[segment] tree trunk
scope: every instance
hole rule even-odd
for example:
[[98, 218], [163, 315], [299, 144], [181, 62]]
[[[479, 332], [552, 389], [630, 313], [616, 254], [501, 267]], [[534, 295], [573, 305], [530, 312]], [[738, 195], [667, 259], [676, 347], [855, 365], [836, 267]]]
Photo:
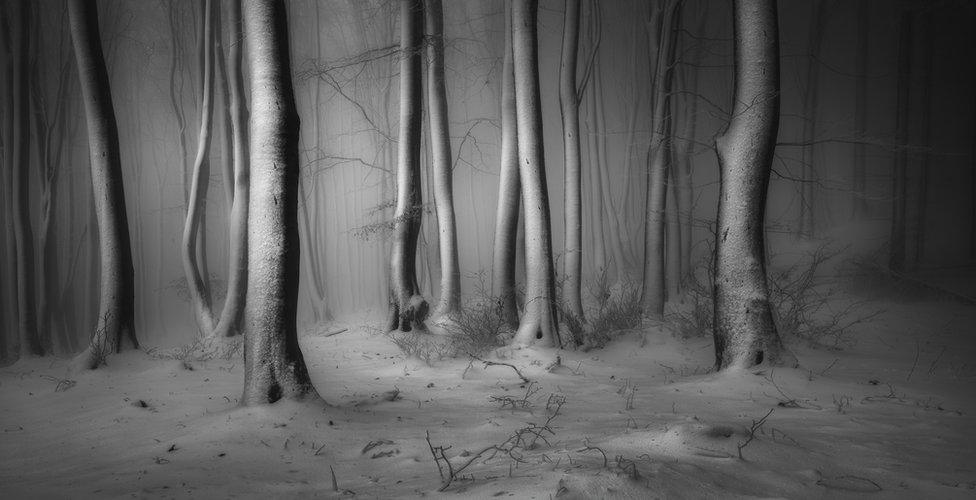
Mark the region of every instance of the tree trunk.
[[859, 0], [857, 8], [857, 36], [855, 61], [856, 71], [855, 104], [855, 128], [858, 140], [854, 147], [854, 160], [852, 182], [852, 211], [854, 220], [863, 220], [867, 215], [866, 188], [866, 175], [867, 167], [866, 144], [868, 106], [867, 101], [869, 41], [870, 18], [869, 16], [869, 0]]
[[[680, 253], [681, 279], [683, 283], [687, 281], [693, 272], [691, 263], [694, 225], [694, 193], [693, 176], [694, 158], [696, 146], [696, 127], [698, 119], [698, 69], [703, 58], [704, 51], [700, 42], [694, 40], [695, 47], [691, 52], [691, 61], [679, 75], [683, 77], [682, 89], [685, 93], [684, 106], [684, 125], [678, 153], [679, 160], [674, 163], [679, 169], [674, 175], [677, 185], [677, 208], [679, 215], [680, 237]], [[698, 19], [696, 35], [704, 36], [707, 17], [696, 11]], [[682, 14], [683, 18], [689, 18], [690, 9], [685, 9]]]
[[565, 7], [559, 79], [560, 83], [559, 89], [560, 109], [562, 121], [565, 168], [565, 240], [563, 300], [566, 310], [580, 320], [584, 320], [581, 291], [582, 281], [582, 207], [580, 138], [579, 133], [579, 98], [577, 86], [577, 66], [580, 18], [580, 0], [567, 0]]
[[654, 87], [656, 95], [653, 101], [652, 134], [648, 155], [647, 200], [645, 215], [645, 236], [641, 303], [644, 315], [654, 318], [663, 318], [666, 293], [665, 255], [667, 181], [672, 155], [672, 125], [670, 109], [673, 64], [675, 56], [675, 39], [676, 31], [673, 25], [680, 2], [671, 2], [666, 8], [658, 33], [660, 41], [657, 45], [657, 62], [654, 73]]
[[816, 165], [816, 153], [818, 148], [816, 143], [817, 107], [819, 103], [819, 91], [820, 57], [826, 22], [826, 9], [822, 1], [813, 3], [812, 22], [810, 26], [809, 43], [809, 52], [806, 80], [807, 86], [804, 96], [802, 138], [806, 144], [802, 147], [799, 210], [797, 225], [797, 237], [808, 240], [816, 235], [816, 194], [814, 189], [817, 184]]
[[134, 273], [123, 185], [118, 134], [108, 77], [99, 36], [96, 4], [86, 0], [69, 0], [69, 21], [85, 109], [89, 141], [91, 173], [99, 233], [101, 268], [99, 303], [97, 323], [88, 348], [76, 359], [86, 367], [93, 369], [104, 363], [106, 355], [113, 350], [118, 353], [127, 341], [133, 349], [138, 347], [134, 326]]
[[919, 177], [915, 185], [917, 196], [915, 202], [916, 210], [913, 230], [914, 236], [908, 243], [913, 248], [912, 259], [912, 267], [916, 269], [923, 264], [925, 256], [925, 248], [928, 207], [928, 187], [930, 183], [930, 174], [932, 163], [933, 138], [932, 129], [932, 115], [935, 104], [932, 95], [934, 74], [933, 69], [933, 60], [936, 56], [933, 50], [933, 43], [934, 27], [932, 10], [928, 9], [921, 14], [923, 48], [921, 73], [924, 80], [921, 99], [921, 126], [924, 138], [924, 150], [921, 155]]
[[203, 60], [202, 71], [203, 75], [200, 126], [196, 156], [193, 167], [186, 219], [184, 226], [182, 240], [182, 260], [188, 292], [200, 336], [207, 337], [213, 333], [215, 320], [210, 295], [206, 282], [208, 278], [204, 270], [205, 255], [200, 255], [200, 239], [205, 231], [201, 226], [205, 216], [203, 209], [206, 202], [207, 190], [209, 183], [209, 165], [208, 156], [212, 129], [214, 73], [213, 62], [214, 51], [213, 42], [213, 9], [212, 0], [206, 0], [204, 7]]
[[517, 124], [512, 47], [512, 0], [505, 0], [505, 37], [501, 82], [501, 153], [499, 189], [494, 242], [493, 261], [493, 298], [498, 302], [499, 312], [505, 326], [514, 331], [518, 328], [518, 308], [516, 302], [517, 289], [515, 275], [516, 265], [518, 229], [520, 213], [520, 185], [517, 134]]
[[912, 42], [914, 15], [906, 11], [901, 17], [899, 24], [898, 62], [897, 85], [896, 120], [895, 142], [898, 148], [896, 154], [892, 176], [892, 211], [890, 233], [889, 269], [902, 274], [906, 269], [906, 221], [907, 183], [909, 118]]
[[430, 132], [431, 156], [433, 171], [433, 191], [438, 223], [441, 277], [439, 304], [434, 314], [438, 317], [449, 317], [454, 315], [460, 310], [460, 274], [457, 244], [457, 235], [453, 199], [453, 189], [451, 147], [448, 120], [448, 109], [445, 85], [443, 18], [442, 0], [427, 0], [426, 18], [429, 37], [428, 46], [428, 101]]
[[411, 331], [413, 327], [424, 328], [423, 323], [428, 313], [428, 305], [420, 295], [416, 271], [416, 251], [422, 216], [421, 180], [420, 157], [422, 108], [421, 59], [423, 32], [423, 0], [401, 0], [400, 115], [400, 128], [398, 146], [397, 194], [394, 218], [395, 229], [391, 255], [390, 311], [389, 330]]
[[514, 79], [515, 85], [520, 175], [525, 220], [526, 268], [525, 310], [514, 342], [522, 344], [535, 344], [561, 347], [555, 305], [555, 275], [553, 265], [549, 205], [544, 158], [541, 100], [539, 85], [537, 23], [538, 0], [513, 0], [512, 6]]
[[[0, 123], [0, 134], [3, 144], [2, 171], [0, 171], [0, 191], [2, 191], [2, 205], [0, 205], [4, 259], [1, 263], [4, 276], [15, 276], [17, 267], [16, 256], [16, 241], [13, 231], [13, 191], [12, 180], [14, 167], [12, 142], [14, 137], [13, 102], [13, 75], [9, 17], [6, 3], [0, 3], [0, 43], [2, 43], [2, 64], [0, 88], [0, 109], [2, 116]], [[19, 331], [18, 312], [17, 279], [3, 279], [0, 288], [4, 300], [0, 304], [4, 318], [0, 326], [4, 330], [0, 339], [6, 352], [1, 359], [16, 357], [19, 351], [17, 335]]]
[[18, 328], [22, 355], [44, 355], [45, 351], [40, 339], [37, 321], [37, 305], [36, 301], [34, 247], [30, 216], [30, 159], [29, 148], [30, 144], [29, 95], [29, 35], [27, 31], [30, 24], [29, 9], [31, 5], [25, 1], [14, 1], [9, 4], [12, 24], [13, 100], [10, 112], [13, 117], [12, 150], [13, 222], [17, 263], [16, 274], [18, 305]]
[[299, 169], [298, 146], [299, 124], [291, 78], [288, 43], [288, 29], [284, 3], [280, 0], [246, 0], [244, 8], [245, 37], [250, 64], [252, 113], [250, 136], [254, 145], [250, 150], [251, 184], [248, 230], [249, 261], [261, 264], [249, 267], [244, 324], [245, 352], [245, 380], [241, 405], [272, 403], [283, 398], [295, 400], [319, 397], [311, 383], [298, 341], [296, 320], [298, 302], [300, 254], [297, 213]]
[[[232, 133], [234, 189], [229, 225], [228, 276], [226, 298], [214, 335], [219, 338], [236, 335], [240, 331], [247, 284], [248, 260], [248, 219], [250, 183], [250, 171], [248, 163], [249, 147], [247, 130], [248, 114], [242, 68], [242, 43], [231, 43], [228, 57], [230, 122]], [[244, 40], [240, 0], [231, 0], [228, 23], [233, 40]]]
[[764, 218], [767, 190], [779, 122], [779, 50], [776, 0], [735, 0], [733, 10], [734, 36], [734, 90], [732, 119], [727, 128], [715, 141], [721, 176], [718, 211], [715, 268], [713, 329], [717, 369], [746, 368], [761, 364], [787, 363], [793, 356], [782, 344], [773, 320], [765, 274], [764, 237]]

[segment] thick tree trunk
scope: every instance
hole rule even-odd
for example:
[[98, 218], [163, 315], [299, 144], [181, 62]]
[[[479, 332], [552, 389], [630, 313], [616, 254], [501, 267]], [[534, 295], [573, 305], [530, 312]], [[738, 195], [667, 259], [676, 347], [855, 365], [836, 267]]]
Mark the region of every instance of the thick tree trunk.
[[895, 142], [898, 146], [892, 174], [892, 210], [889, 245], [889, 269], [902, 274], [906, 269], [906, 211], [907, 195], [908, 143], [912, 44], [914, 15], [906, 11], [901, 17], [899, 24], [899, 32]]
[[645, 212], [645, 232], [642, 293], [641, 302], [644, 315], [654, 318], [663, 318], [666, 293], [665, 255], [667, 181], [672, 155], [672, 123], [670, 109], [673, 64], [675, 56], [675, 27], [673, 23], [677, 17], [678, 2], [671, 2], [666, 8], [658, 34], [660, 41], [657, 45], [657, 62], [654, 73], [654, 87], [656, 94], [653, 101], [652, 134], [648, 155], [647, 200]]
[[214, 73], [213, 62], [214, 51], [213, 42], [213, 6], [211, 0], [206, 0], [204, 8], [203, 61], [202, 67], [203, 77], [201, 119], [196, 156], [193, 167], [186, 219], [184, 226], [182, 240], [182, 260], [188, 292], [200, 336], [206, 337], [213, 333], [215, 320], [205, 272], [205, 252], [202, 256], [200, 250], [200, 239], [205, 230], [201, 227], [205, 217], [204, 208], [209, 182], [209, 165], [208, 156], [212, 129]]
[[[228, 277], [226, 299], [217, 325], [214, 331], [215, 337], [226, 337], [236, 335], [240, 331], [247, 284], [248, 260], [248, 217], [250, 190], [249, 145], [247, 129], [248, 113], [242, 69], [242, 43], [231, 43], [228, 60], [230, 123], [232, 130], [233, 164], [233, 197], [229, 225]], [[244, 40], [240, 0], [231, 0], [229, 4], [229, 24], [233, 40]]]
[[517, 124], [512, 47], [512, 29], [511, 0], [505, 0], [505, 37], [501, 82], [501, 153], [499, 189], [494, 240], [492, 294], [498, 305], [500, 315], [505, 326], [514, 332], [518, 327], [518, 308], [516, 302], [517, 289], [515, 277], [519, 218], [520, 214], [520, 185], [517, 134]]
[[272, 403], [283, 398], [297, 400], [319, 396], [311, 383], [298, 341], [296, 320], [298, 302], [300, 253], [297, 215], [299, 168], [298, 150], [299, 124], [291, 78], [288, 43], [288, 30], [284, 3], [280, 0], [246, 0], [244, 8], [245, 37], [250, 64], [252, 116], [250, 134], [254, 146], [250, 149], [251, 185], [248, 225], [248, 245], [249, 261], [257, 264], [249, 267], [244, 324], [245, 352], [245, 381], [241, 405]]
[[435, 312], [436, 317], [451, 317], [460, 310], [460, 274], [457, 244], [457, 234], [453, 198], [453, 183], [451, 149], [448, 120], [448, 109], [445, 85], [443, 16], [442, 0], [426, 0], [427, 5], [426, 16], [429, 39], [428, 44], [428, 100], [431, 155], [433, 171], [433, 191], [438, 223], [441, 275], [439, 303]]
[[715, 269], [713, 329], [717, 369], [746, 368], [757, 365], [788, 362], [793, 355], [783, 346], [774, 324], [766, 281], [764, 249], [764, 215], [769, 177], [778, 130], [779, 112], [779, 50], [776, 0], [735, 0], [733, 9], [735, 74], [732, 121], [715, 142], [721, 175], [718, 211]]
[[134, 325], [134, 273], [123, 185], [118, 133], [108, 77], [99, 36], [96, 4], [86, 0], [70, 0], [68, 4], [71, 33], [85, 107], [89, 142], [91, 173], [99, 233], [101, 268], [99, 303], [97, 323], [88, 348], [76, 359], [87, 368], [93, 369], [104, 363], [107, 352], [121, 351], [125, 342], [134, 348], [138, 348]]
[[35, 281], [34, 239], [30, 219], [30, 164], [29, 75], [28, 71], [29, 35], [27, 31], [30, 24], [29, 3], [25, 1], [14, 1], [9, 4], [12, 32], [13, 86], [13, 102], [10, 112], [13, 117], [12, 149], [13, 223], [17, 262], [16, 275], [18, 306], [18, 328], [22, 355], [44, 355], [45, 351], [40, 339], [38, 326]]
[[514, 339], [516, 343], [561, 347], [555, 305], [555, 277], [552, 255], [550, 216], [544, 157], [541, 100], [539, 86], [537, 20], [538, 0], [514, 0], [512, 6], [514, 79], [515, 83], [520, 176], [524, 208], [526, 251], [526, 273], [525, 306], [519, 329]]
[[582, 208], [579, 109], [579, 99], [577, 85], [577, 67], [580, 18], [580, 0], [567, 0], [565, 8], [559, 79], [560, 110], [562, 121], [565, 168], [565, 240], [563, 301], [567, 311], [580, 320], [584, 319], [581, 290], [582, 284]]
[[400, 89], [400, 127], [398, 147], [397, 196], [394, 217], [395, 228], [391, 254], [389, 330], [409, 331], [416, 327], [423, 329], [429, 306], [420, 295], [416, 271], [416, 252], [422, 214], [420, 154], [422, 109], [421, 56], [423, 33], [423, 0], [401, 0]]
[[858, 140], [854, 147], [854, 160], [852, 182], [852, 212], [854, 220], [863, 220], [867, 214], [866, 189], [866, 175], [867, 167], [866, 144], [868, 106], [867, 102], [869, 39], [870, 20], [868, 0], [859, 0], [857, 8], [857, 37], [855, 59], [856, 74], [855, 95], [855, 128]]

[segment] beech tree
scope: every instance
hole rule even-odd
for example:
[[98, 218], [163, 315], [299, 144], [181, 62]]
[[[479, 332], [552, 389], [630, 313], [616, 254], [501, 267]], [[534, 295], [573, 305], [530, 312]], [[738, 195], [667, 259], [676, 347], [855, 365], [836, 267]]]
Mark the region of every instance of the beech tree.
[[298, 341], [296, 320], [298, 301], [300, 256], [298, 227], [299, 137], [299, 121], [292, 82], [285, 7], [283, 0], [245, 0], [244, 11], [245, 37], [250, 68], [252, 116], [250, 121], [252, 144], [250, 149], [251, 187], [248, 226], [248, 257], [255, 265], [249, 266], [244, 318], [245, 360], [245, 376], [242, 405], [272, 403], [283, 398], [296, 400], [319, 397], [311, 383]]
[[577, 85], [577, 55], [579, 42], [580, 8], [580, 0], [567, 0], [565, 7], [559, 78], [560, 111], [562, 120], [565, 170], [565, 239], [563, 301], [568, 312], [580, 319], [584, 318], [581, 293], [582, 279], [582, 209], [579, 107], [580, 95]]
[[394, 216], [394, 233], [391, 253], [389, 330], [411, 331], [415, 326], [422, 329], [428, 312], [428, 303], [420, 296], [416, 270], [416, 252], [422, 212], [420, 153], [421, 123], [422, 117], [421, 54], [423, 39], [423, 0], [401, 0], [400, 83], [400, 130], [398, 144], [397, 195]]
[[542, 138], [542, 115], [539, 85], [537, 21], [538, 0], [513, 0], [512, 7], [514, 80], [516, 103], [518, 148], [521, 188], [524, 205], [526, 260], [526, 283], [524, 312], [514, 342], [522, 344], [537, 344], [545, 346], [561, 346], [555, 307], [555, 277], [552, 255], [550, 216]]
[[518, 328], [518, 310], [516, 300], [516, 262], [520, 208], [520, 193], [519, 158], [517, 132], [517, 121], [512, 44], [512, 0], [506, 0], [504, 14], [504, 51], [501, 72], [501, 120], [500, 171], [494, 240], [492, 276], [492, 294], [497, 302], [502, 321], [506, 327], [514, 331]]
[[88, 347], [76, 360], [84, 367], [93, 369], [105, 362], [106, 354], [111, 351], [120, 352], [125, 345], [138, 349], [134, 323], [134, 272], [121, 166], [118, 132], [110, 87], [99, 35], [97, 8], [96, 3], [86, 0], [70, 0], [68, 4], [70, 29], [84, 104], [89, 143], [90, 163], [100, 246], [100, 290], [97, 322]]
[[457, 234], [453, 198], [453, 180], [451, 150], [448, 120], [448, 109], [445, 85], [443, 17], [442, 0], [426, 0], [426, 27], [429, 39], [427, 44], [428, 64], [428, 112], [430, 132], [431, 159], [433, 174], [433, 191], [438, 224], [440, 263], [440, 298], [434, 317], [450, 317], [457, 313], [460, 307], [460, 272], [457, 245]]
[[783, 345], [774, 324], [766, 280], [764, 246], [764, 215], [769, 175], [778, 131], [780, 98], [778, 25], [776, 0], [734, 0], [733, 13], [734, 45], [734, 89], [732, 118], [727, 127], [715, 140], [721, 178], [718, 208], [714, 276], [714, 307], [713, 330], [716, 358], [716, 369], [747, 368], [757, 365], [787, 362], [793, 356]]

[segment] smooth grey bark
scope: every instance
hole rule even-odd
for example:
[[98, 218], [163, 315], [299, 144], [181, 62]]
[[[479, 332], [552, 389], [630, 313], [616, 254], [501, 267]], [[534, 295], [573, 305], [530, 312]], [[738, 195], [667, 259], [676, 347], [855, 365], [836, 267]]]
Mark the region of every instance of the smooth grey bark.
[[203, 47], [202, 84], [200, 123], [196, 156], [194, 162], [190, 182], [190, 187], [186, 218], [182, 235], [181, 255], [188, 292], [199, 334], [204, 337], [211, 336], [216, 324], [203, 263], [205, 256], [201, 258], [200, 241], [203, 233], [202, 222], [205, 217], [204, 208], [209, 182], [209, 167], [208, 156], [212, 131], [214, 78], [213, 9], [212, 0], [206, 0], [204, 7]]
[[856, 13], [857, 35], [855, 54], [856, 80], [855, 87], [855, 130], [859, 139], [854, 146], [854, 160], [852, 180], [852, 212], [854, 220], [863, 220], [867, 215], [866, 186], [867, 157], [865, 140], [867, 132], [868, 94], [867, 89], [868, 81], [869, 31], [870, 27], [869, 6], [869, 0], [859, 0]]
[[[227, 70], [229, 77], [229, 89], [228, 98], [233, 154], [233, 193], [229, 225], [228, 274], [226, 298], [217, 325], [214, 330], [214, 336], [220, 338], [236, 335], [241, 330], [247, 283], [248, 261], [248, 216], [250, 191], [249, 145], [247, 128], [249, 119], [242, 68], [242, 43], [231, 43], [227, 61]], [[244, 40], [240, 0], [230, 0], [228, 22], [232, 40]]]
[[889, 243], [889, 269], [902, 274], [906, 269], [906, 230], [907, 220], [906, 209], [908, 190], [907, 184], [910, 88], [912, 70], [911, 65], [914, 17], [913, 13], [906, 11], [901, 16], [899, 23], [899, 32], [897, 74], [896, 122], [895, 141], [898, 147], [895, 156], [892, 174], [892, 209]]
[[775, 0], [735, 0], [733, 10], [734, 42], [734, 90], [732, 119], [724, 132], [716, 138], [715, 143], [720, 169], [720, 190], [716, 234], [713, 331], [716, 357], [716, 369], [747, 368], [757, 365], [789, 362], [792, 355], [783, 345], [774, 324], [766, 281], [764, 247], [764, 215], [769, 177], [778, 130], [780, 94], [777, 8]]
[[518, 147], [522, 196], [524, 204], [526, 264], [525, 308], [514, 343], [561, 347], [555, 304], [555, 277], [552, 254], [550, 215], [544, 160], [541, 100], [539, 85], [537, 20], [538, 0], [512, 0], [514, 78], [516, 99]]
[[16, 276], [18, 304], [18, 330], [20, 338], [21, 355], [45, 355], [45, 350], [40, 339], [38, 327], [35, 276], [34, 240], [30, 217], [30, 168], [29, 71], [28, 56], [30, 48], [28, 29], [30, 25], [29, 2], [19, 0], [8, 3], [11, 22], [12, 87], [13, 101], [10, 111], [13, 117], [12, 148], [12, 206], [13, 226], [16, 249]]
[[422, 108], [422, 66], [421, 55], [423, 39], [423, 0], [401, 0], [400, 85], [400, 126], [398, 148], [397, 195], [394, 216], [394, 237], [391, 252], [390, 295], [390, 317], [387, 330], [411, 331], [415, 327], [423, 329], [428, 310], [427, 302], [420, 296], [416, 270], [416, 251], [421, 222], [422, 210], [420, 157]]
[[299, 288], [300, 254], [298, 226], [298, 185], [300, 170], [298, 153], [299, 123], [291, 77], [285, 4], [280, 0], [244, 0], [244, 22], [251, 81], [251, 106], [250, 138], [251, 191], [249, 200], [248, 239], [249, 268], [244, 323], [245, 355], [245, 378], [241, 405], [267, 404], [283, 399], [299, 400], [319, 397], [311, 383], [298, 341], [296, 320]]
[[433, 169], [433, 192], [439, 232], [440, 273], [440, 299], [434, 313], [435, 317], [451, 317], [460, 311], [460, 275], [453, 193], [453, 181], [451, 147], [448, 120], [448, 106], [445, 86], [443, 8], [441, 0], [426, 0], [426, 27], [428, 35], [427, 49], [428, 59], [428, 113], [430, 132], [431, 162]]
[[520, 194], [519, 159], [517, 137], [517, 121], [514, 78], [514, 67], [512, 51], [512, 29], [511, 0], [505, 0], [505, 12], [504, 49], [501, 80], [501, 133], [500, 174], [494, 240], [492, 278], [492, 294], [498, 305], [499, 313], [505, 326], [514, 332], [518, 327], [518, 308], [516, 302], [517, 291], [516, 282], [516, 264], [520, 207]]
[[565, 181], [564, 211], [565, 229], [565, 239], [563, 301], [567, 311], [580, 320], [584, 320], [581, 291], [582, 283], [582, 208], [579, 106], [579, 92], [577, 86], [577, 67], [580, 21], [580, 0], [567, 0], [565, 5], [559, 79], [559, 95], [563, 134]]
[[93, 369], [105, 362], [106, 354], [111, 351], [120, 352], [126, 342], [133, 348], [138, 348], [134, 325], [134, 272], [123, 184], [118, 134], [109, 81], [99, 37], [97, 8], [95, 3], [85, 0], [70, 0], [68, 4], [70, 28], [84, 103], [89, 142], [91, 174], [100, 245], [100, 287], [97, 323], [88, 347], [76, 360], [86, 368]]
[[672, 158], [672, 122], [670, 110], [672, 79], [675, 55], [676, 30], [673, 22], [681, 17], [676, 15], [680, 2], [671, 2], [665, 6], [658, 36], [660, 41], [657, 45], [657, 61], [654, 72], [654, 93], [652, 122], [653, 130], [648, 153], [647, 198], [645, 209], [645, 234], [641, 304], [643, 314], [653, 318], [663, 318], [666, 295], [666, 282], [665, 265], [667, 180]]

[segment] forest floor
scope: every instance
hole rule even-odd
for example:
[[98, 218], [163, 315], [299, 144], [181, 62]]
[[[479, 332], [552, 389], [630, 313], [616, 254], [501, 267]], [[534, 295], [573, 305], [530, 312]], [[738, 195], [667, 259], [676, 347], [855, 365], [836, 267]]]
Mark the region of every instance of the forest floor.
[[[238, 408], [243, 364], [240, 358], [199, 360], [184, 352], [133, 352], [110, 358], [108, 367], [88, 373], [69, 373], [65, 359], [28, 359], [0, 369], [0, 498], [90, 497], [199, 498], [363, 497], [546, 498], [677, 498], [790, 497], [973, 498], [976, 494], [976, 307], [941, 298], [876, 293], [867, 298], [886, 310], [872, 321], [854, 326], [852, 346], [836, 351], [791, 340], [801, 368], [709, 374], [714, 354], [709, 337], [682, 340], [658, 326], [624, 334], [605, 348], [588, 352], [504, 348], [485, 359], [513, 364], [532, 382], [525, 384], [511, 368], [464, 359], [438, 360], [430, 365], [401, 353], [387, 338], [359, 321], [320, 326], [301, 337], [304, 354], [324, 403], [282, 403], [262, 408]], [[445, 489], [431, 452], [443, 447], [455, 470], [493, 444], [503, 449], [488, 461], [482, 454]], [[866, 292], [849, 289], [834, 294], [838, 301], [864, 300]]]

